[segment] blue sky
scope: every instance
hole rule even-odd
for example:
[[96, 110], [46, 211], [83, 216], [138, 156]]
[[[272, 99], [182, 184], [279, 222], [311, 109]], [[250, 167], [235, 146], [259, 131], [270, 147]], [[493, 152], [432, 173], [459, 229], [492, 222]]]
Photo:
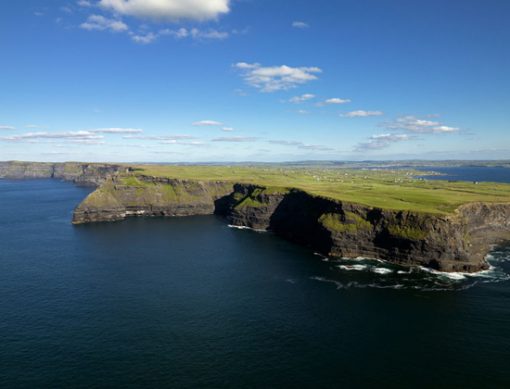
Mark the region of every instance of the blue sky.
[[434, 0], [422, 1], [400, 0], [88, 0], [27, 0], [0, 2], [0, 160], [81, 161], [139, 161], [168, 162], [406, 159], [487, 159], [510, 158], [510, 2], [503, 0]]

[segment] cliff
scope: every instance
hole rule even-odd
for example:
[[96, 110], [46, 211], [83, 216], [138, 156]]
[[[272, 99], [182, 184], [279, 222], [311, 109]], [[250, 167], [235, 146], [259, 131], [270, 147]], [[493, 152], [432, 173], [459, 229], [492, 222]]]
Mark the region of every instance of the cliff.
[[73, 182], [79, 185], [93, 186], [97, 186], [104, 182], [107, 178], [130, 169], [119, 165], [106, 164], [74, 163], [76, 162], [58, 163], [22, 162], [14, 161], [9, 161], [7, 162], [0, 162], [0, 178], [17, 179], [54, 178]]
[[143, 176], [119, 177], [113, 177], [109, 179], [94, 192], [89, 195], [75, 210], [72, 223], [79, 224], [93, 222], [121, 220], [129, 216], [181, 216], [214, 214], [216, 207], [216, 203], [233, 191], [232, 184], [221, 182], [205, 182], [181, 180], [151, 177]]
[[360, 257], [382, 259], [405, 265], [419, 265], [443, 271], [456, 271], [475, 272], [489, 267], [484, 259], [491, 246], [510, 239], [510, 203], [500, 204], [475, 203], [462, 206], [452, 215], [439, 215], [407, 211], [385, 210], [311, 195], [301, 190], [216, 181], [179, 180], [139, 175], [122, 177], [112, 176], [76, 208], [73, 219], [74, 224], [120, 220], [132, 216], [178, 216], [216, 214], [224, 216], [230, 224], [268, 230], [287, 239], [310, 248], [325, 255], [347, 258]]

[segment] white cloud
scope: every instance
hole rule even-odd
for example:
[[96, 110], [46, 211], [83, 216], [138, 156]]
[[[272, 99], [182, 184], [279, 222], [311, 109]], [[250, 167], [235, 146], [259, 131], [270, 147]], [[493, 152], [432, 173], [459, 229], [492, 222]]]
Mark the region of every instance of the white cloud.
[[101, 145], [105, 144], [105, 142], [100, 140], [88, 139], [72, 139], [67, 141], [70, 143], [73, 143], [83, 145]]
[[88, 131], [93, 133], [112, 134], [138, 134], [143, 132], [143, 130], [141, 129], [129, 128], [98, 128], [100, 129], [96, 129], [88, 130]]
[[233, 66], [241, 71], [244, 79], [247, 84], [259, 89], [263, 92], [273, 92], [281, 90], [287, 90], [317, 79], [316, 74], [323, 72], [319, 67], [291, 67], [286, 65], [269, 67], [264, 67], [257, 63], [250, 64], [243, 62], [239, 62]]
[[248, 142], [253, 142], [257, 140], [259, 138], [253, 137], [233, 136], [235, 137], [221, 137], [213, 139], [211, 140], [214, 142], [231, 142], [235, 143]]
[[0, 137], [0, 140], [17, 142], [22, 141], [26, 141], [38, 139], [70, 139], [93, 140], [97, 140], [105, 138], [103, 135], [97, 135], [96, 133], [89, 131], [70, 131], [68, 132], [62, 132], [58, 133], [48, 132], [33, 132], [17, 135], [4, 137]]
[[100, 31], [109, 30], [115, 32], [123, 32], [129, 29], [127, 25], [123, 22], [119, 20], [107, 18], [101, 15], [91, 15], [86, 19], [88, 20], [79, 26], [83, 29], [91, 31], [92, 30], [96, 30]]
[[309, 24], [305, 23], [307, 22], [299, 21], [295, 21], [292, 23], [292, 27], [300, 29], [305, 29], [309, 27]]
[[420, 119], [414, 116], [404, 116], [396, 119], [395, 121], [383, 124], [384, 127], [393, 130], [403, 130], [416, 133], [451, 133], [459, 131], [459, 128], [447, 126], [439, 122], [426, 119]]
[[455, 132], [459, 131], [459, 128], [446, 126], [445, 125], [442, 125], [438, 126], [432, 128], [433, 132], [438, 133], [446, 133]]
[[331, 98], [324, 101], [325, 102], [318, 103], [319, 106], [330, 105], [338, 105], [350, 103], [352, 101], [349, 99], [335, 98]]
[[0, 130], [15, 130], [16, 128], [12, 126], [6, 125], [0, 125]]
[[224, 31], [220, 31], [213, 29], [205, 30], [201, 30], [197, 28], [188, 29], [184, 28], [180, 28], [176, 30], [168, 29], [169, 28], [160, 30], [157, 34], [151, 32], [144, 35], [132, 35], [132, 39], [136, 42], [141, 43], [150, 43], [161, 36], [172, 36], [177, 39], [184, 39], [189, 38], [195, 40], [223, 40], [229, 37], [229, 32]]
[[180, 28], [176, 30], [168, 29], [164, 29], [159, 31], [159, 35], [169, 35], [179, 39], [187, 38], [190, 34], [188, 30], [185, 28]]
[[367, 117], [380, 116], [384, 115], [384, 112], [380, 111], [371, 111], [359, 110], [355, 110], [357, 111], [353, 111], [342, 114], [341, 116], [352, 118], [361, 117]]
[[266, 142], [273, 144], [281, 145], [286, 146], [299, 146], [303, 145], [303, 143], [298, 141], [278, 140], [269, 140]]
[[166, 140], [159, 143], [164, 144], [179, 145], [186, 146], [205, 146], [206, 144], [205, 142], [199, 141], [183, 141], [175, 139], [171, 139], [173, 140]]
[[202, 31], [196, 28], [194, 28], [190, 30], [190, 35], [195, 39], [206, 39], [221, 40], [225, 39], [229, 37], [229, 33], [227, 32], [211, 29], [207, 31]]
[[79, 0], [78, 2], [77, 0], [77, 5], [81, 7], [91, 7], [92, 5], [90, 1], [86, 0]]
[[135, 43], [144, 44], [149, 44], [156, 40], [158, 36], [155, 34], [151, 32], [150, 32], [146, 34], [134, 34], [130, 37]]
[[304, 94], [300, 96], [295, 96], [290, 99], [289, 102], [297, 104], [302, 103], [304, 102], [312, 99], [316, 97], [315, 96], [314, 94]]
[[373, 135], [369, 138], [367, 142], [363, 142], [358, 144], [355, 149], [357, 151], [378, 150], [386, 148], [390, 146], [391, 144], [409, 140], [413, 138], [406, 134], [395, 134], [390, 133], [386, 134]]
[[221, 15], [230, 12], [230, 0], [100, 0], [99, 5], [104, 8], [119, 14], [127, 15], [147, 19], [176, 21], [181, 19], [198, 20], [206, 20], [215, 19]]
[[222, 123], [217, 121], [211, 120], [200, 120], [202, 121], [197, 121], [192, 123], [193, 126], [221, 126], [224, 124]]
[[223, 126], [222, 131], [226, 132], [230, 132], [234, 131], [234, 128], [230, 127], [224, 127]]

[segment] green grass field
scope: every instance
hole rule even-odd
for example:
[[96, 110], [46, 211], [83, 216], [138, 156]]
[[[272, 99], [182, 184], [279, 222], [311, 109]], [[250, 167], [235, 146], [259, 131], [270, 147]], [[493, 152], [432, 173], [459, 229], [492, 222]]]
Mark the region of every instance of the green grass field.
[[138, 165], [135, 173], [161, 177], [208, 181], [226, 181], [255, 184], [272, 188], [298, 188], [313, 194], [350, 202], [388, 209], [407, 210], [438, 214], [447, 214], [452, 212], [460, 205], [473, 202], [510, 203], [510, 184], [436, 181], [420, 179], [417, 175], [424, 172], [397, 170], [350, 170], [338, 168], [319, 168], [266, 166], [184, 166], [162, 165]]

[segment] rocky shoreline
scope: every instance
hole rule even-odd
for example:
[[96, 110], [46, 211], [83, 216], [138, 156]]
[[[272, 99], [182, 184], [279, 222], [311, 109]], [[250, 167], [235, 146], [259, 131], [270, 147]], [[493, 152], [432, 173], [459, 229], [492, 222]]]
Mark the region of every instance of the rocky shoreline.
[[447, 272], [475, 272], [489, 268], [485, 258], [493, 245], [510, 240], [510, 203], [474, 203], [461, 206], [452, 215], [438, 215], [415, 212], [382, 209], [315, 196], [298, 189], [269, 187], [233, 182], [181, 180], [130, 174], [123, 174], [128, 168], [122, 166], [95, 164], [48, 164], [32, 166], [18, 163], [12, 168], [0, 162], [0, 178], [57, 178], [98, 187], [74, 211], [73, 224], [117, 221], [132, 217], [166, 217], [215, 214], [223, 216], [232, 225], [272, 231], [277, 235], [327, 256], [350, 258], [360, 257], [386, 260], [393, 263], [412, 266], [416, 265]]

